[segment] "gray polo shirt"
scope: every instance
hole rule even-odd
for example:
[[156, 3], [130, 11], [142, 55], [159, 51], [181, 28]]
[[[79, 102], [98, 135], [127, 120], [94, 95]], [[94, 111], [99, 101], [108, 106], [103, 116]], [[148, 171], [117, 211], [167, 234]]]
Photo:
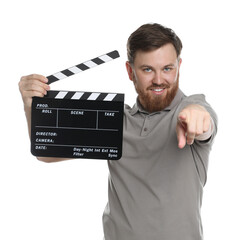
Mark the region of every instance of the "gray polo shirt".
[[[110, 171], [109, 178], [108, 203], [105, 209], [103, 217], [104, 234], [105, 240], [203, 240], [203, 235], [200, 212], [203, 192], [203, 187], [206, 183], [208, 162], [209, 154], [216, 131], [217, 127], [217, 117], [214, 111], [206, 101], [204, 95], [194, 95], [187, 97], [179, 90], [176, 95], [170, 106], [161, 111], [150, 114], [144, 111], [138, 102], [131, 108], [125, 105], [124, 124], [123, 149], [123, 155], [121, 159], [117, 161], [108, 161], [109, 171]], [[201, 142], [196, 140], [192, 146], [187, 145], [182, 149], [178, 149], [178, 144], [176, 132], [177, 117], [180, 111], [186, 106], [193, 103], [203, 105], [210, 113], [215, 125], [214, 131], [212, 137], [207, 141]]]

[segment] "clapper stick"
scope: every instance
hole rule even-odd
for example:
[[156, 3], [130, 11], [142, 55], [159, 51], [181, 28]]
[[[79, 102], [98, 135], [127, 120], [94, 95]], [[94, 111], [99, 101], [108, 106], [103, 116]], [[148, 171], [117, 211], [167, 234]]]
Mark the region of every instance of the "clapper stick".
[[68, 77], [86, 70], [97, 66], [115, 59], [121, 56], [119, 54], [117, 50], [113, 51], [95, 58], [84, 62], [69, 68], [62, 71], [56, 73], [47, 77], [48, 79], [48, 84], [50, 84], [57, 81]]

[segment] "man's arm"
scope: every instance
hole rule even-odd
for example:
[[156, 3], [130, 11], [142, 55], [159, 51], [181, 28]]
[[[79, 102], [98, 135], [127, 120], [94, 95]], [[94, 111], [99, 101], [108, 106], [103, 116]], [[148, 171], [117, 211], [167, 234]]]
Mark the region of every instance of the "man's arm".
[[[48, 90], [50, 90], [50, 88], [48, 84], [47, 85], [48, 80], [47, 78], [41, 75], [35, 74], [31, 74], [33, 75], [23, 76], [21, 79], [19, 83], [19, 90], [20, 90], [24, 106], [25, 113], [28, 126], [29, 137], [30, 136], [31, 138], [31, 115], [32, 97], [36, 96], [40, 97], [44, 97], [44, 95], [46, 95]], [[43, 157], [42, 157], [37, 157], [38, 160], [46, 162], [56, 162], [66, 160], [68, 159], [59, 158]]]
[[203, 106], [196, 104], [191, 104], [186, 107], [179, 113], [178, 117], [178, 121], [176, 129], [178, 141], [178, 147], [183, 149], [186, 144], [190, 145], [194, 143], [195, 138], [197, 140], [204, 141], [210, 138], [213, 132], [214, 123], [209, 113]]

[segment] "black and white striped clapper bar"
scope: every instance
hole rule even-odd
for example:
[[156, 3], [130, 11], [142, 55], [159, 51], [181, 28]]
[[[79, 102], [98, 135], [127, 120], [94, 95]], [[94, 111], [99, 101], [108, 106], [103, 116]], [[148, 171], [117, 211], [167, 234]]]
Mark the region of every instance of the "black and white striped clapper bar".
[[[34, 156], [45, 157], [81, 158], [116, 160], [120, 159], [122, 154], [123, 117], [124, 101], [124, 94], [116, 93], [112, 93], [61, 91], [48, 91], [48, 93], [44, 98], [33, 97], [32, 106], [31, 143], [31, 151]], [[64, 78], [114, 59], [120, 56], [117, 51], [114, 51], [93, 59], [47, 77], [50, 83], [60, 80]]]

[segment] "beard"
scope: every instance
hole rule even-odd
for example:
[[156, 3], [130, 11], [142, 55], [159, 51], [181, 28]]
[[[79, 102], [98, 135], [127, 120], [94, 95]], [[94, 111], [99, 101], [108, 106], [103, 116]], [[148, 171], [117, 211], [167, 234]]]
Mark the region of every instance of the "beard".
[[[137, 88], [136, 83], [135, 86], [136, 91], [138, 94], [138, 99], [140, 103], [144, 109], [145, 110], [150, 113], [161, 111], [170, 105], [176, 95], [177, 92], [179, 87], [179, 74], [178, 74], [176, 82], [170, 85], [168, 84], [154, 84], [150, 86], [145, 90], [144, 90]], [[150, 94], [149, 90], [153, 88], [165, 88], [166, 94], [167, 95], [163, 97], [164, 93], [162, 95]]]

